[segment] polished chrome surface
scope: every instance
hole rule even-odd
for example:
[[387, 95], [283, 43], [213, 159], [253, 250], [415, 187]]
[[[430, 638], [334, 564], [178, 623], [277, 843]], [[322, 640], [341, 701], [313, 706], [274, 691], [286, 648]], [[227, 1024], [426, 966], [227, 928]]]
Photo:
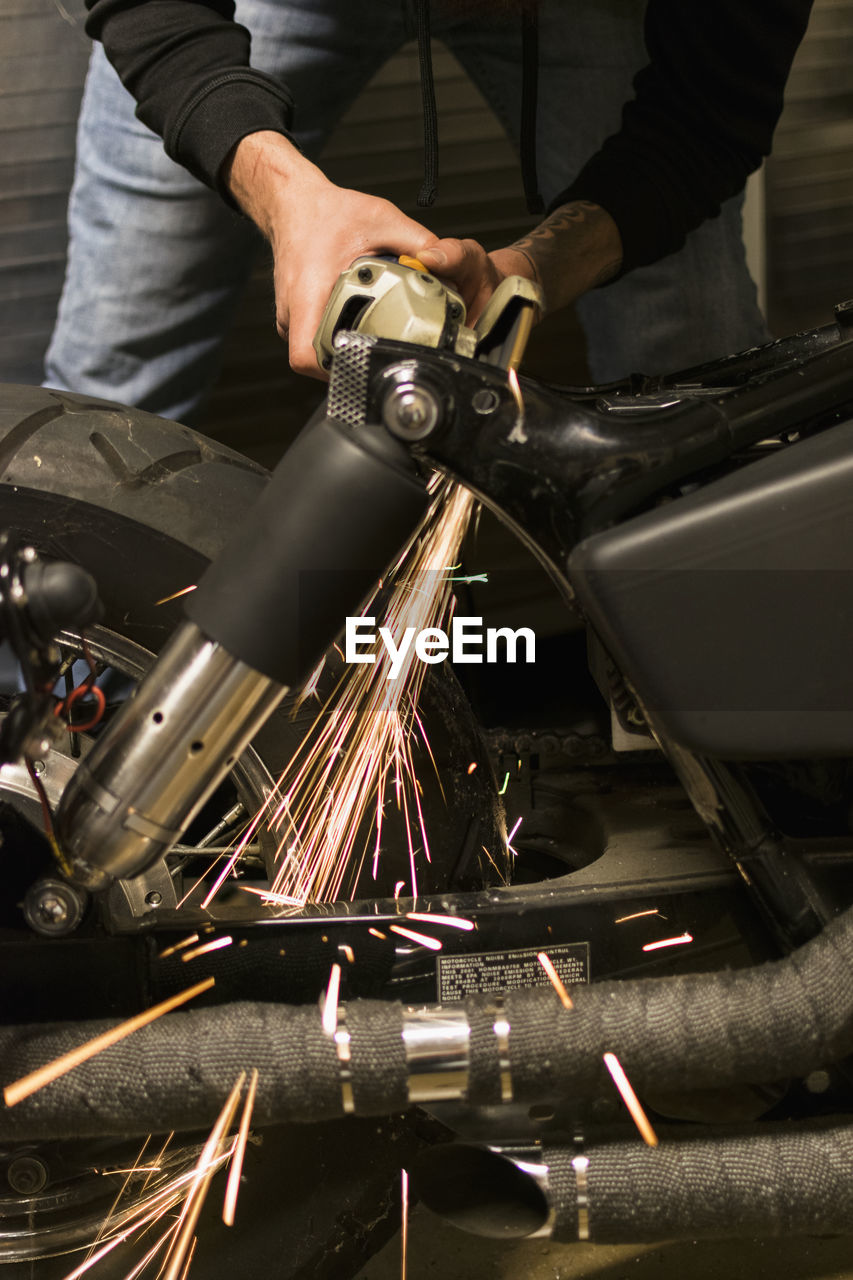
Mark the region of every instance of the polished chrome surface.
[[403, 1037], [409, 1076], [408, 1091], [410, 1102], [457, 1100], [463, 1098], [467, 1090], [469, 1073], [469, 1047], [470, 1029], [464, 1009], [436, 1005], [405, 1008], [403, 1014]]
[[354, 1114], [355, 1106], [352, 1084], [351, 1057], [351, 1035], [346, 1026], [346, 1015], [344, 1006], [338, 1005], [336, 1028], [334, 1035], [335, 1048], [339, 1066], [339, 1078], [341, 1087], [342, 1105], [345, 1114]]
[[114, 879], [136, 875], [171, 847], [283, 696], [284, 688], [245, 665], [187, 621], [179, 628], [150, 672], [78, 768], [64, 794], [57, 817], [58, 834], [79, 882], [94, 890], [107, 888]]

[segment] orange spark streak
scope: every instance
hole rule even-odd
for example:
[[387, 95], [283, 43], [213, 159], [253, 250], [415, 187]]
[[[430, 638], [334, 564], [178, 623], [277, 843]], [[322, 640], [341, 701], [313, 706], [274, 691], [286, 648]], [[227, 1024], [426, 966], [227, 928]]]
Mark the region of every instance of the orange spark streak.
[[241, 1072], [232, 1089], [204, 1145], [179, 1219], [175, 1229], [175, 1236], [164, 1264], [165, 1270], [164, 1280], [181, 1280], [185, 1262], [211, 1180], [219, 1165], [220, 1148], [224, 1138], [233, 1121], [245, 1079], [245, 1072]]
[[382, 940], [387, 940], [387, 935], [376, 929], [372, 927], [369, 927], [368, 932], [374, 936]]
[[335, 962], [331, 968], [330, 976], [322, 1007], [322, 1027], [325, 1034], [330, 1037], [334, 1035], [337, 1027], [337, 1012], [341, 973], [341, 966]]
[[472, 931], [475, 927], [473, 922], [461, 917], [432, 914], [426, 913], [409, 912], [405, 914], [407, 919], [421, 922], [447, 926], [466, 931]]
[[407, 1264], [408, 1232], [408, 1173], [404, 1168], [401, 1173], [401, 1280], [406, 1280]]
[[305, 906], [305, 899], [274, 892], [271, 890], [263, 890], [247, 885], [240, 885], [239, 887], [242, 891], [254, 894], [263, 898], [268, 902], [274, 905], [284, 905], [297, 907], [301, 908]]
[[187, 962], [200, 956], [208, 953], [231, 945], [233, 941], [232, 936], [224, 936], [203, 944], [184, 953], [181, 958], [183, 962]]
[[162, 960], [174, 954], [178, 951], [199, 941], [199, 937], [198, 933], [194, 933], [175, 944], [167, 948], [159, 954], [158, 959]]
[[574, 1009], [574, 1004], [552, 962], [545, 952], [539, 952], [537, 958], [548, 976], [563, 1005], [567, 1009]]
[[693, 938], [690, 933], [686, 932], [676, 937], [670, 938], [646, 944], [641, 949], [647, 952], [672, 946], [688, 944], [692, 942]]
[[224, 1224], [233, 1226], [239, 1187], [258, 1081], [258, 1070], [253, 1069], [241, 1119], [229, 1173], [222, 1215]]
[[616, 919], [613, 923], [618, 924], [631, 921], [636, 919], [655, 915], [664, 918], [656, 907], [627, 915]]
[[184, 1267], [181, 1273], [180, 1280], [186, 1280], [194, 1255], [198, 1241], [198, 1236], [194, 1234]]
[[478, 761], [473, 761], [468, 765], [467, 772], [469, 776], [477, 769], [478, 765]]
[[347, 960], [350, 964], [354, 963], [355, 959], [354, 953], [352, 947], [348, 944], [339, 944], [338, 949], [343, 952]]
[[392, 931], [419, 944], [434, 950], [441, 950], [442, 944], [439, 940], [393, 924], [388, 927]]
[[11, 1107], [73, 1069], [124, 1038], [212, 987], [215, 981], [212, 976], [107, 1031], [4, 1088], [4, 1099], [7, 1106]]
[[658, 1145], [658, 1139], [616, 1055], [612, 1053], [603, 1054], [605, 1064], [634, 1122], [647, 1145], [654, 1147]]
[[197, 589], [197, 585], [193, 584], [155, 602], [155, 607], [163, 605], [187, 594]]

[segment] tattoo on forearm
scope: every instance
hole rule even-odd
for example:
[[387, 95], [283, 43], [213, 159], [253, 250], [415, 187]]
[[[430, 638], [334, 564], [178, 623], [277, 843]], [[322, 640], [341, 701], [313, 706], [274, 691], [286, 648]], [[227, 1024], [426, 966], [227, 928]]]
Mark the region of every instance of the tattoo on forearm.
[[[510, 247], [525, 257], [530, 264], [537, 281], [545, 290], [551, 306], [558, 305], [581, 292], [604, 283], [618, 274], [622, 264], [621, 255], [613, 243], [614, 234], [618, 246], [618, 233], [610, 216], [600, 206], [588, 201], [573, 201], [562, 206]], [[576, 282], [582, 279], [583, 283], [579, 289]]]

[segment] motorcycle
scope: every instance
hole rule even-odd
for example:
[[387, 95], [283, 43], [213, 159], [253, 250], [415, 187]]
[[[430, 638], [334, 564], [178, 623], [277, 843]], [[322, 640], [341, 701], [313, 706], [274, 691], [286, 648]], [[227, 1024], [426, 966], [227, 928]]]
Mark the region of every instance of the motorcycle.
[[[259, 1256], [288, 1247], [282, 1275], [348, 1276], [392, 1229], [398, 1197], [392, 1171], [410, 1166], [421, 1199], [455, 1223], [483, 1233], [610, 1241], [849, 1231], [853, 1028], [853, 819], [849, 458], [853, 441], [853, 302], [837, 307], [834, 324], [676, 375], [571, 389], [511, 377], [536, 299], [512, 284], [476, 331], [467, 328], [460, 298], [416, 269], [363, 259], [342, 287], [317, 342], [331, 373], [328, 398], [273, 475], [177, 424], [66, 393], [7, 387], [0, 402], [2, 632], [19, 659], [3, 725], [0, 817], [7, 878], [3, 903], [3, 1074], [12, 1081], [184, 988], [195, 974], [214, 980], [184, 1012], [171, 1012], [3, 1112], [0, 1256], [11, 1263], [40, 1258], [38, 1275], [66, 1275], [69, 1251], [91, 1245], [123, 1181], [135, 1211], [190, 1164], [241, 1070], [258, 1069], [255, 1122], [265, 1136], [244, 1209]], [[289, 757], [316, 722], [316, 703], [298, 692], [324, 650], [333, 686], [344, 667], [332, 648], [427, 509], [425, 477], [436, 469], [467, 488], [536, 554], [584, 630], [566, 648], [597, 690], [580, 710], [551, 686], [545, 726], [482, 730], [447, 663], [428, 666], [417, 777], [432, 853], [415, 886], [407, 815], [390, 813], [380, 862], [355, 861], [346, 890], [333, 902], [275, 902], [281, 842], [251, 816], [270, 807]], [[639, 1093], [661, 1141], [645, 1146], [626, 1125], [607, 1067], [615, 1059]], [[414, 291], [422, 328], [391, 339], [376, 312]], [[241, 1254], [212, 1229], [194, 1265], [213, 1278]], [[235, 880], [210, 897], [218, 871], [246, 830]], [[154, 1173], [137, 1154], [172, 1131], [178, 1137]], [[329, 973], [337, 966], [340, 999], [329, 1003]], [[569, 686], [567, 659], [548, 674]], [[504, 816], [523, 817], [518, 839]]]

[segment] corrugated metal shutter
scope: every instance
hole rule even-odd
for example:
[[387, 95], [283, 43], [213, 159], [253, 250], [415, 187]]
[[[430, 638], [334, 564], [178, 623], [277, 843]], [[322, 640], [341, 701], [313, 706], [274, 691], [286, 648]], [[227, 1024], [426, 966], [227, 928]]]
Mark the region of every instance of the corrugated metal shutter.
[[75, 122], [90, 46], [70, 11], [62, 11], [53, 0], [0, 0], [0, 379], [38, 384], [42, 375], [42, 357], [52, 325], [63, 276], [66, 240], [65, 213], [73, 166]]
[[774, 152], [767, 164], [768, 304], [771, 327], [779, 334], [829, 321], [834, 303], [853, 296], [853, 0], [816, 0], [807, 36], [796, 57], [788, 87], [785, 110], [776, 135]]

